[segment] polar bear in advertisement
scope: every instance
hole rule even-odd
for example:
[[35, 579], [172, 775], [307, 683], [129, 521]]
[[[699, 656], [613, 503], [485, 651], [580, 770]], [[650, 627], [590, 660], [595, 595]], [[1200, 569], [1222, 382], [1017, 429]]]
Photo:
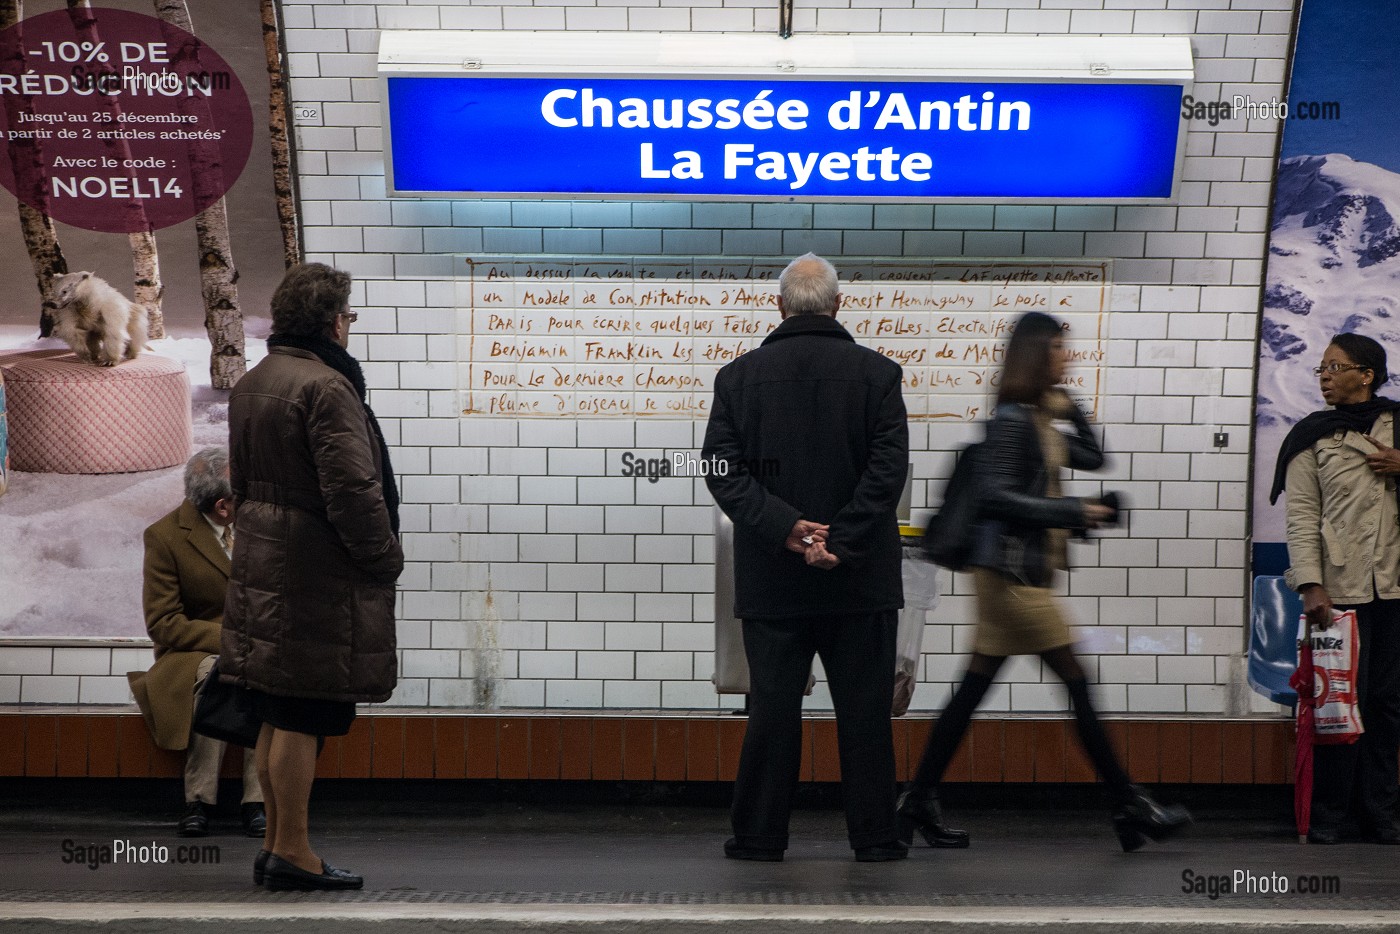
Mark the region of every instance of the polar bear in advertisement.
[[54, 335], [67, 343], [80, 360], [106, 367], [135, 358], [145, 347], [148, 335], [146, 309], [128, 299], [104, 280], [87, 271], [63, 274], [54, 280]]

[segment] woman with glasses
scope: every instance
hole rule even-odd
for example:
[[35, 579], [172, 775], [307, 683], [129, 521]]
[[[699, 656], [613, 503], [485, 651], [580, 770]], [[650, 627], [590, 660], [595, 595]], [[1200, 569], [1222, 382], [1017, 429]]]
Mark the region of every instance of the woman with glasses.
[[899, 802], [897, 811], [909, 834], [916, 828], [931, 846], [967, 847], [969, 835], [944, 825], [936, 790], [966, 731], [971, 717], [1008, 655], [1038, 655], [1065, 684], [1073, 708], [1078, 737], [1113, 799], [1112, 823], [1125, 852], [1143, 847], [1147, 837], [1161, 841], [1191, 822], [1184, 808], [1159, 804], [1142, 787], [1132, 784], [1114, 751], [1092, 704], [1086, 675], [1073, 650], [1073, 637], [1053, 587], [1055, 572], [1066, 569], [1068, 532], [1116, 522], [1116, 508], [1099, 500], [1062, 495], [1061, 475], [1065, 469], [1096, 470], [1104, 464], [1103, 454], [1085, 416], [1061, 385], [1068, 365], [1061, 321], [1034, 311], [1018, 320], [1006, 349], [995, 413], [987, 428], [976, 471], [980, 513], [972, 559], [977, 615], [973, 652], [957, 690], [938, 719], [913, 780]]
[[1326, 408], [1308, 415], [1293, 427], [1279, 452], [1270, 503], [1286, 490], [1286, 534], [1290, 565], [1285, 579], [1303, 598], [1304, 613], [1315, 629], [1329, 628], [1334, 610], [1356, 609], [1360, 645], [1356, 691], [1364, 732], [1356, 744], [1315, 745], [1310, 844], [1340, 843], [1349, 811], [1355, 811], [1363, 838], [1380, 844], [1400, 844], [1395, 815], [1397, 799], [1397, 756], [1400, 752], [1400, 511], [1397, 507], [1396, 477], [1400, 474], [1400, 452], [1395, 449], [1395, 419], [1400, 403], [1375, 395], [1388, 378], [1386, 351], [1375, 340], [1354, 333], [1334, 336], [1315, 371]]
[[404, 563], [398, 534], [398, 497], [385, 441], [366, 399], [366, 384], [360, 365], [347, 351], [351, 322], [349, 274], [316, 262], [291, 267], [274, 293], [268, 356], [237, 382], [229, 401], [231, 482], [240, 517], [225, 608], [220, 671], [251, 691], [254, 712], [263, 723], [255, 751], [268, 820], [264, 846], [254, 862], [254, 881], [273, 890], [359, 889], [363, 877], [328, 864], [314, 851], [308, 837], [308, 805], [321, 738], [346, 734], [356, 715], [355, 704], [387, 701], [396, 684], [395, 585]]

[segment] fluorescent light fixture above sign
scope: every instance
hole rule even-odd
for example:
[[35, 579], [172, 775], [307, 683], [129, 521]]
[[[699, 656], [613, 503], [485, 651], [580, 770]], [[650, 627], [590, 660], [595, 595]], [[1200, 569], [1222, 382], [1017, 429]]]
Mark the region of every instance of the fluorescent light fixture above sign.
[[435, 197], [888, 202], [1161, 203], [1175, 197], [1184, 149], [1183, 96], [1194, 75], [1189, 40], [1183, 37], [1009, 37], [797, 36], [693, 34], [386, 31], [380, 34], [379, 67], [388, 191], [392, 196]]

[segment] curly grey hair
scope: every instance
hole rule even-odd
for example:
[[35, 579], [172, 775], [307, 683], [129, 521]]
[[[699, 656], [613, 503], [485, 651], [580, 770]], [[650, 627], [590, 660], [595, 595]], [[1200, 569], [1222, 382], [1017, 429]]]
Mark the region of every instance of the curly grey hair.
[[221, 447], [210, 447], [199, 451], [190, 458], [184, 469], [184, 486], [186, 498], [202, 513], [210, 513], [220, 499], [231, 499], [232, 493], [229, 476], [229, 458], [227, 450]]
[[338, 314], [345, 310], [349, 299], [352, 280], [350, 274], [327, 265], [313, 262], [295, 265], [288, 270], [272, 296], [271, 305], [273, 334], [281, 336], [312, 337], [322, 335]]

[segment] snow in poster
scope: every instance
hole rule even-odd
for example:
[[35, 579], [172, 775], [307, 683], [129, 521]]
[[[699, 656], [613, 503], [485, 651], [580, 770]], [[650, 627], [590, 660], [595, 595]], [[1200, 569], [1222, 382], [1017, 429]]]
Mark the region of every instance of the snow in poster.
[[[1253, 570], [1256, 575], [1281, 574], [1286, 567], [1283, 499], [1271, 506], [1268, 499], [1277, 451], [1289, 428], [1303, 416], [1325, 407], [1313, 371], [1333, 334], [1354, 331], [1378, 339], [1388, 350], [1393, 375], [1400, 360], [1400, 143], [1400, 71], [1394, 60], [1395, 35], [1400, 34], [1400, 6], [1388, 0], [1308, 0], [1303, 4], [1289, 94], [1289, 116], [1284, 125], [1263, 298], [1256, 417], [1253, 499]], [[1383, 392], [1393, 397], [1400, 391], [1393, 377]]]

